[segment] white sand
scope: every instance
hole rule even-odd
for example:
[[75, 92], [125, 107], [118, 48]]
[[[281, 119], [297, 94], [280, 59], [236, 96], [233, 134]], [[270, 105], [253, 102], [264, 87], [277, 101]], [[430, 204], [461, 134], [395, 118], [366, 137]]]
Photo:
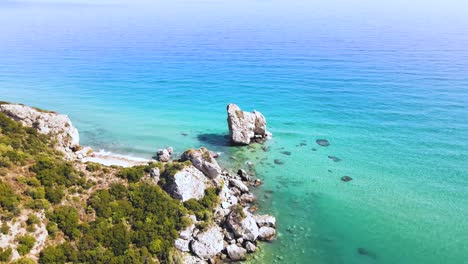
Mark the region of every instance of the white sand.
[[113, 165], [125, 167], [129, 167], [138, 165], [142, 165], [146, 164], [152, 160], [136, 157], [121, 155], [101, 150], [98, 152], [94, 152], [89, 155], [81, 160], [83, 163], [88, 162], [93, 162], [109, 166]]

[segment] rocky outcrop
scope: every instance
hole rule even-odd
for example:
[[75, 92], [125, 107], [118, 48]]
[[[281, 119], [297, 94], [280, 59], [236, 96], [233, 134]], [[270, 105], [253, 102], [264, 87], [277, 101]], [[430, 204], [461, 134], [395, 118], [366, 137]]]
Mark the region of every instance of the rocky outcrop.
[[227, 112], [228, 116], [227, 120], [230, 133], [230, 136], [232, 143], [240, 145], [247, 145], [253, 142], [262, 142], [266, 139], [272, 135], [266, 130], [266, 121], [265, 117], [261, 113], [257, 111], [253, 111], [252, 113], [243, 111], [235, 104], [229, 104], [227, 107]]
[[187, 166], [173, 175], [167, 177], [168, 182], [165, 187], [167, 191], [173, 198], [178, 199], [182, 201], [186, 201], [193, 198], [199, 200], [205, 195], [205, 191], [208, 187], [212, 186], [212, 182], [200, 171], [193, 166]]
[[241, 212], [237, 211], [238, 210], [233, 210], [227, 218], [226, 224], [229, 229], [232, 230], [236, 237], [240, 237], [246, 240], [251, 241], [255, 241], [259, 234], [259, 229], [255, 221], [250, 213], [245, 210]]
[[208, 177], [212, 179], [216, 178], [221, 172], [221, 169], [215, 158], [213, 156], [212, 152], [205, 148], [201, 148], [197, 150], [195, 149], [190, 149], [184, 152], [181, 157], [181, 161], [187, 161], [187, 160], [191, 161], [194, 166], [201, 171]]
[[18, 104], [10, 104], [4, 103], [0, 105], [0, 112], [2, 112], [14, 120], [19, 122], [26, 126], [35, 128], [39, 133], [52, 135], [57, 140], [57, 144], [56, 148], [64, 153], [67, 158], [71, 159], [75, 157], [73, 152], [79, 149], [79, 134], [77, 129], [75, 128], [67, 115], [59, 114], [54, 112], [50, 112], [27, 106]]
[[193, 241], [192, 240], [191, 247], [193, 253], [202, 259], [208, 259], [212, 258], [218, 254], [223, 250], [224, 246], [224, 236], [222, 230], [219, 226], [211, 226], [207, 231], [199, 233]]

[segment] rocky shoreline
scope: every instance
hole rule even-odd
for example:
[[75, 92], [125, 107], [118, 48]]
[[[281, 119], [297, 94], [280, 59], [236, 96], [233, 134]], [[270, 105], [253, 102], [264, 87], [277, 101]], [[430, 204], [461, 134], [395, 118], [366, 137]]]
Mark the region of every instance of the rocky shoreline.
[[[276, 218], [269, 215], [256, 215], [254, 203], [256, 199], [249, 189], [260, 185], [261, 181], [252, 177], [245, 171], [241, 169], [235, 174], [221, 168], [216, 160], [218, 154], [212, 152], [205, 148], [187, 150], [178, 158], [172, 159], [173, 148], [158, 150], [153, 160], [149, 159], [132, 159], [109, 153], [95, 152], [89, 147], [80, 147], [79, 142], [79, 133], [67, 116], [18, 104], [1, 103], [0, 110], [12, 119], [35, 129], [41, 133], [51, 135], [57, 140], [56, 149], [64, 153], [65, 159], [80, 163], [94, 162], [107, 166], [115, 165], [125, 167], [129, 167], [148, 164], [152, 162], [186, 164], [173, 173], [170, 179], [163, 179], [158, 167], [153, 168], [151, 172], [147, 175], [153, 184], [159, 184], [172, 197], [183, 202], [193, 199], [199, 200], [204, 197], [209, 188], [216, 188], [219, 202], [213, 211], [213, 218], [206, 226], [200, 227], [200, 220], [194, 215], [189, 216], [193, 223], [187, 228], [179, 232], [179, 236], [175, 243], [175, 248], [179, 251], [180, 261], [184, 263], [214, 263], [245, 260], [250, 253], [257, 251], [258, 241], [270, 241], [276, 239]], [[228, 108], [228, 123], [232, 143], [238, 145], [245, 145], [255, 142], [262, 142], [272, 135], [266, 131], [266, 121], [264, 116], [259, 112], [250, 113], [242, 111], [236, 105], [230, 104]]]

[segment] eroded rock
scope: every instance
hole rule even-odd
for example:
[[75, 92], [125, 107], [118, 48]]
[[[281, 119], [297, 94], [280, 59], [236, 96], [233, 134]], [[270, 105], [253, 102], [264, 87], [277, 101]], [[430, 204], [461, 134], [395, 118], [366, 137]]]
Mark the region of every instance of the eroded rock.
[[190, 160], [195, 167], [199, 170], [203, 172], [206, 176], [213, 179], [217, 177], [221, 173], [221, 169], [215, 158], [214, 158], [209, 150], [205, 148], [201, 148], [197, 150], [195, 149], [190, 149], [184, 152], [181, 157], [181, 161], [185, 161]]
[[227, 218], [226, 224], [233, 232], [237, 237], [241, 237], [246, 240], [251, 241], [255, 241], [259, 234], [259, 229], [255, 221], [250, 213], [244, 210], [241, 213], [237, 210], [233, 210]]
[[235, 104], [229, 104], [227, 107], [228, 118], [227, 118], [231, 141], [235, 144], [243, 145], [247, 145], [254, 141], [261, 141], [266, 139], [271, 136], [266, 130], [266, 119], [261, 113], [257, 111], [253, 111], [252, 113], [243, 111]]

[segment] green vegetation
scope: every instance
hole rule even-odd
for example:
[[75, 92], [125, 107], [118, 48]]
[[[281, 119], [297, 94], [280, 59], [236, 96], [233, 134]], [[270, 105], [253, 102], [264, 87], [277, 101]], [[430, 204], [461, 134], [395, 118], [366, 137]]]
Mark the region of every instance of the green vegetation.
[[[39, 257], [39, 263], [170, 263], [178, 256], [174, 252], [173, 246], [179, 231], [192, 223], [187, 214], [195, 214], [199, 220], [205, 221], [200, 225], [201, 229], [211, 221], [213, 208], [218, 204], [218, 190], [214, 188], [208, 189], [204, 198], [199, 201], [191, 200], [184, 203], [170, 197], [161, 187], [172, 180], [175, 173], [191, 164], [190, 161], [166, 163], [157, 162], [129, 168], [107, 167], [94, 163], [86, 163], [86, 170], [104, 175], [109, 174], [121, 178], [120, 183], [113, 183], [108, 187], [104, 184], [97, 184], [91, 180], [86, 180], [86, 173], [77, 170], [73, 163], [63, 160], [63, 154], [54, 150], [54, 141], [30, 128], [25, 127], [0, 113], [0, 201], [0, 212], [4, 221], [15, 220], [14, 216], [26, 208], [32, 210], [26, 222], [28, 231], [32, 232], [43, 221], [49, 234], [50, 245], [43, 249]], [[27, 235], [16, 238], [20, 255], [27, 255], [35, 244], [34, 237]], [[143, 178], [158, 167], [161, 175], [160, 186], [150, 184]], [[8, 261], [11, 257], [11, 249], [0, 249], [0, 261]], [[0, 231], [4, 233], [10, 232], [8, 225], [3, 221]], [[34, 263], [31, 259], [21, 258], [14, 263]], [[42, 220], [37, 217], [39, 210], [44, 210], [46, 219]], [[79, 198], [88, 197], [86, 201]], [[75, 194], [86, 195], [77, 197]]]
[[12, 249], [10, 248], [4, 249], [0, 248], [0, 262], [8, 262], [10, 258], [12, 253]]
[[92, 162], [87, 162], [86, 165], [86, 170], [92, 172], [98, 171], [101, 170], [102, 166], [100, 164]]
[[34, 237], [27, 235], [25, 235], [18, 238], [17, 237], [18, 245], [17, 250], [20, 255], [22, 256], [28, 254], [33, 247], [36, 241]]
[[214, 188], [207, 188], [205, 191], [205, 196], [199, 200], [193, 199], [187, 200], [189, 201], [184, 202], [184, 207], [188, 209], [189, 213], [193, 214], [198, 218], [196, 219], [203, 222], [199, 224], [199, 228], [204, 229], [209, 225], [212, 219], [213, 210], [219, 203], [219, 189], [212, 187]]
[[0, 178], [0, 209], [11, 212], [15, 211], [19, 202], [19, 198], [16, 194], [11, 186]]

